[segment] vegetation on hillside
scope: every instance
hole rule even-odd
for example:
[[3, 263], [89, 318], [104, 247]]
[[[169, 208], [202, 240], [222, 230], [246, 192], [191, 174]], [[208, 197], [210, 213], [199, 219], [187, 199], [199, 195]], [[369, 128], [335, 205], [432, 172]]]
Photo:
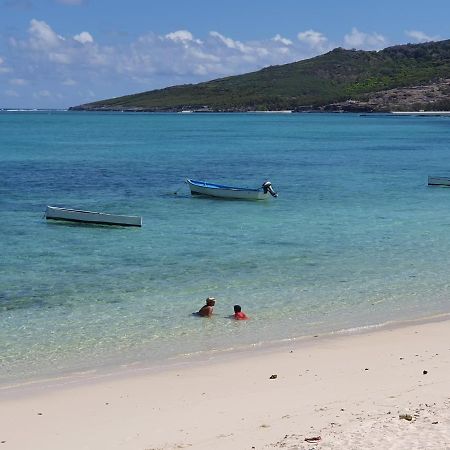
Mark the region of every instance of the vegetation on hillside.
[[[187, 110], [238, 111], [261, 110], [311, 110], [320, 109], [331, 104], [342, 104], [350, 100], [364, 102], [372, 95], [381, 91], [406, 88], [413, 86], [429, 85], [450, 78], [450, 40], [420, 44], [412, 44], [393, 46], [380, 51], [361, 51], [338, 48], [318, 57], [289, 64], [268, 67], [252, 73], [224, 78], [202, 83], [177, 86], [82, 105], [70, 109], [97, 110], [179, 111]], [[436, 102], [445, 107], [449, 102], [445, 95], [439, 97]], [[433, 103], [434, 99], [420, 105], [422, 109], [429, 109], [427, 103]]]

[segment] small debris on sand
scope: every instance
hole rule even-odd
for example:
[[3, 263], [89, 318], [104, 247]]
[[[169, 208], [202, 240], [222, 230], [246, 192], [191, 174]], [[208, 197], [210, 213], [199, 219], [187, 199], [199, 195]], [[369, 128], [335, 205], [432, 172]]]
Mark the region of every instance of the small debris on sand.
[[314, 443], [312, 442], [317, 442], [321, 440], [321, 436], [316, 436], [314, 437], [308, 437], [304, 439], [307, 442]]
[[412, 421], [413, 418], [412, 417], [410, 414], [400, 414], [399, 417], [399, 419], [403, 419], [408, 421]]

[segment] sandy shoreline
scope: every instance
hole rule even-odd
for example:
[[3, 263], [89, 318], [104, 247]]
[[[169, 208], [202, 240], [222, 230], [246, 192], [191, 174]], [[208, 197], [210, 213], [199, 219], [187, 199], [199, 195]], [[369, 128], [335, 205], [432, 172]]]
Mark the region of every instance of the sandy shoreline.
[[[107, 449], [144, 450], [181, 448], [210, 449], [312, 448], [379, 449], [450, 449], [450, 320], [423, 323], [419, 322], [399, 327], [394, 325], [360, 335], [338, 335], [290, 342], [264, 351], [245, 351], [229, 357], [169, 368], [162, 371], [132, 374], [58, 386], [32, 389], [28, 387], [0, 392], [0, 448], [25, 450], [80, 449]], [[319, 437], [320, 441], [306, 442], [305, 438]]]

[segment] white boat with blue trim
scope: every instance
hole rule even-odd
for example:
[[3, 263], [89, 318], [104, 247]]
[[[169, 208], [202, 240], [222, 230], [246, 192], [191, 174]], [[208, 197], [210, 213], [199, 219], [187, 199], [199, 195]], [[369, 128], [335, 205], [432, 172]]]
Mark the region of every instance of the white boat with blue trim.
[[142, 216], [130, 216], [113, 214], [98, 212], [72, 209], [50, 206], [46, 206], [45, 219], [83, 223], [107, 225], [129, 226], [142, 227]]
[[255, 189], [222, 185], [198, 180], [187, 179], [186, 181], [189, 186], [192, 195], [200, 195], [220, 198], [233, 199], [256, 200], [263, 200], [269, 198], [270, 196], [277, 197], [278, 195], [273, 189], [270, 181], [265, 181], [260, 188]]

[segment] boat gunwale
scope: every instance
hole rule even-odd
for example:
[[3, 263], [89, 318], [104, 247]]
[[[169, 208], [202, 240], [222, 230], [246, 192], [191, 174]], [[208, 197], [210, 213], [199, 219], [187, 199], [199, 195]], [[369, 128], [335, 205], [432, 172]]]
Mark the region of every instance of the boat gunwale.
[[50, 217], [46, 217], [47, 220], [50, 220], [66, 222], [73, 222], [86, 224], [105, 225], [117, 226], [134, 227], [142, 227], [142, 225], [140, 224], [136, 224], [120, 222], [104, 221], [87, 220], [70, 218]]
[[[135, 216], [116, 214], [66, 208], [51, 206], [47, 205], [45, 213], [45, 219], [50, 220], [72, 222], [91, 224], [127, 226], [142, 227], [142, 216]], [[63, 217], [64, 213], [72, 214], [75, 213], [81, 217]]]
[[203, 181], [188, 179], [187, 178], [187, 183], [201, 188], [218, 189], [235, 191], [256, 192], [262, 192], [261, 188], [256, 189], [254, 188], [244, 188], [222, 185], [217, 184], [213, 183], [210, 183]]
[[110, 213], [99, 212], [86, 210], [82, 210], [67, 208], [57, 207], [51, 206], [47, 206], [47, 209], [54, 210], [82, 213], [89, 214], [93, 214], [97, 215], [114, 217], [133, 218], [140, 218], [141, 216], [130, 215], [126, 215]]
[[445, 186], [449, 187], [450, 185], [450, 177], [442, 176], [428, 176], [428, 186]]

